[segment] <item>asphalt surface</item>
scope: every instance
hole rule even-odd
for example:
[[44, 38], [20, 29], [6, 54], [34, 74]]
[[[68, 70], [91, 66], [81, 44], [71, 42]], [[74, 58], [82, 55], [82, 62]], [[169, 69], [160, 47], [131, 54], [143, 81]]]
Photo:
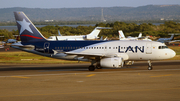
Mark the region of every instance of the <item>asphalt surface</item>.
[[180, 101], [180, 60], [176, 61], [154, 61], [152, 64], [153, 66], [153, 70], [147, 70], [147, 62], [136, 62], [131, 66], [127, 66], [123, 68], [119, 69], [113, 69], [109, 68], [97, 69], [94, 71], [88, 71], [87, 67], [91, 64], [69, 64], [65, 65], [59, 64], [0, 64], [0, 101], [98, 101], [112, 101], [116, 100], [118, 101], [122, 100], [137, 101], [141, 100], [152, 101], [152, 100], [159, 101]]

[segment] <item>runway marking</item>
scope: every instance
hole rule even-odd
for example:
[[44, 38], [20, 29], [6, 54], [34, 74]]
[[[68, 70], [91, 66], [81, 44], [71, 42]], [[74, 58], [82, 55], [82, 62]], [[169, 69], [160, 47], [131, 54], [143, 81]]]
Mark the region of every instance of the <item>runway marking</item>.
[[[64, 73], [50, 74], [39, 74], [25, 75], [14, 75], [17, 76], [28, 77], [43, 76], [51, 76], [66, 75], [71, 75], [86, 74], [90, 74], [88, 75], [93, 74], [98, 74], [113, 73], [122, 73], [120, 72], [125, 73], [129, 73], [144, 72], [149, 72], [149, 70], [135, 70], [133, 71], [112, 71], [106, 72], [108, 71], [102, 72], [104, 71], [98, 72], [90, 72], [76, 73]], [[157, 70], [152, 70], [153, 72], [162, 71], [172, 71], [177, 70], [175, 71], [179, 70], [180, 70], [180, 69], [161, 69]], [[9, 77], [13, 76], [11, 75], [7, 76], [0, 76], [0, 78]]]
[[169, 74], [165, 75], [161, 75], [155, 76], [149, 76], [152, 77], [160, 77], [171, 76], [173, 74]]
[[30, 78], [30, 77], [18, 76], [11, 76], [9, 77], [20, 78]]
[[91, 75], [87, 75], [86, 77], [90, 77], [95, 75], [97, 74], [89, 74]]
[[157, 89], [153, 88], [155, 89], [137, 89], [131, 90], [133, 89], [129, 90], [119, 90], [105, 91], [91, 91], [87, 92], [89, 91], [85, 92], [71, 92], [67, 93], [69, 92], [65, 93], [54, 93], [40, 94], [34, 94], [20, 95], [12, 95], [0, 96], [0, 98], [5, 97], [19, 97], [34, 96], [40, 96], [55, 95], [60, 95], [75, 94], [84, 94], [99, 93], [105, 93], [120, 92], [136, 92], [151, 91], [159, 91], [174, 90], [179, 90], [180, 88], [161, 88]]

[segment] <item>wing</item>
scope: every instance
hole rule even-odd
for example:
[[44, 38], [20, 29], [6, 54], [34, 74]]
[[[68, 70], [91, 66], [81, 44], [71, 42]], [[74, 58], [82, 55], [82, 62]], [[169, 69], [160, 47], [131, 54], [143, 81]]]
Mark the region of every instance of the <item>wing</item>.
[[70, 52], [65, 52], [65, 54], [72, 55], [84, 56], [93, 57], [104, 57], [105, 55], [101, 53], [84, 53]]
[[107, 53], [91, 53], [77, 52], [65, 52], [65, 54], [72, 55], [83, 56], [87, 58], [97, 58], [110, 57], [121, 57], [125, 60], [128, 60], [129, 58], [129, 56], [125, 53], [114, 53], [116, 54], [110, 53], [111, 54]]

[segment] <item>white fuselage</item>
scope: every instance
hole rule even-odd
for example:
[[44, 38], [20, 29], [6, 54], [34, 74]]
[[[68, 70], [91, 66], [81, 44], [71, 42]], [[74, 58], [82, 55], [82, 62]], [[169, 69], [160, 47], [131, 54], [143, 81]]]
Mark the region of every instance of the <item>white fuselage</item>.
[[[70, 53], [88, 54], [102, 54], [102, 56], [109, 57], [113, 57], [117, 56], [124, 57], [124, 55], [126, 59], [124, 60], [157, 60], [168, 59], [173, 57], [177, 54], [172, 50], [166, 47], [165, 44], [159, 42], [151, 41], [111, 41], [107, 42], [109, 41], [101, 43], [96, 44], [81, 48], [76, 50], [70, 51]], [[158, 47], [163, 47], [162, 46], [167, 48], [160, 48]]]

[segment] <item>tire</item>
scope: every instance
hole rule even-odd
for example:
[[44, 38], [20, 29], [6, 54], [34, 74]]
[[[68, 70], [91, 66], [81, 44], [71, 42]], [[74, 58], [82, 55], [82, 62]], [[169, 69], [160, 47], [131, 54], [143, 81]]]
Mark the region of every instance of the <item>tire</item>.
[[89, 68], [89, 71], [94, 71], [95, 69], [95, 67], [93, 66], [89, 66], [88, 70]]
[[153, 69], [151, 65], [150, 67], [149, 65], [148, 70], [152, 70]]

